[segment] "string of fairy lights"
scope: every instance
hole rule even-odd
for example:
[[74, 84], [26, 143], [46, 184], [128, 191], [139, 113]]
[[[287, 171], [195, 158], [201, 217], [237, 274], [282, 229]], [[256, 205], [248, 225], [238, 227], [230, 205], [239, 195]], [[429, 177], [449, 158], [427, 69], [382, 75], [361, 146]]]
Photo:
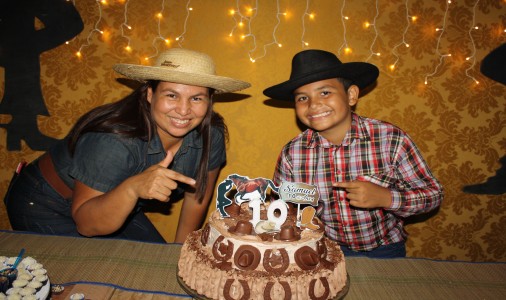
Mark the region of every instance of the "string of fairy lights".
[[[249, 60], [253, 63], [267, 55], [270, 46], [283, 47], [277, 36], [277, 31], [283, 23], [282, 18], [291, 15], [290, 9], [281, 8], [280, 1], [276, 0], [276, 22], [272, 29], [272, 39], [264, 44], [261, 51], [256, 51], [259, 47], [256, 35], [254, 34], [253, 21], [257, 18], [260, 8], [257, 0], [243, 4], [241, 0], [236, 0], [235, 7], [228, 9], [228, 14], [233, 18], [233, 26], [229, 32], [229, 38], [238, 37], [240, 41], [249, 41], [246, 45], [250, 45], [247, 51]], [[86, 48], [91, 45], [94, 34], [103, 35], [106, 29], [102, 29], [103, 6], [119, 4], [123, 6], [123, 21], [120, 26], [119, 30], [121, 37], [125, 39], [125, 50], [130, 54], [133, 50], [130, 34], [132, 27], [128, 21], [128, 16], [130, 0], [96, 0], [97, 17], [92, 28], [76, 52], [77, 56], [82, 59]], [[435, 64], [431, 72], [425, 74], [424, 83], [427, 84], [431, 78], [437, 75], [440, 68], [452, 54], [441, 50], [441, 43], [446, 31], [448, 16], [453, 0], [445, 0], [445, 7], [442, 24], [435, 29], [438, 34], [435, 47]], [[417, 21], [418, 17], [410, 13], [409, 0], [404, 0], [404, 13], [406, 22], [399, 42], [395, 44], [391, 50], [393, 60], [388, 67], [389, 71], [394, 72], [401, 58], [397, 48], [402, 46], [411, 47], [406, 38], [411, 26]], [[155, 15], [153, 20], [157, 26], [157, 31], [151, 43], [153, 49], [151, 53], [145, 55], [143, 59], [147, 61], [159, 54], [160, 41], [167, 47], [171, 45], [172, 40], [163, 34], [162, 23], [165, 11], [165, 0], [161, 0], [160, 9]], [[476, 46], [473, 36], [473, 30], [480, 29], [476, 24], [476, 9], [480, 0], [475, 0], [472, 11], [472, 23], [468, 32], [471, 54], [465, 59], [469, 64], [465, 71], [465, 75], [479, 85], [479, 82], [471, 73], [476, 64]], [[372, 22], [363, 21], [363, 29], [370, 30], [374, 35], [371, 40], [367, 61], [380, 56], [380, 52], [375, 50], [379, 34], [377, 26], [377, 21], [380, 15], [379, 0], [375, 0], [375, 14]], [[310, 46], [305, 29], [317, 20], [316, 14], [312, 8], [311, 0], [306, 0], [305, 7], [301, 15], [301, 47], [306, 48]], [[347, 38], [347, 26], [350, 19], [345, 13], [347, 9], [346, 0], [342, 0], [340, 7], [340, 20], [342, 27], [342, 42], [337, 51], [338, 55], [347, 55], [353, 51]], [[181, 48], [185, 39], [187, 29], [194, 8], [191, 5], [191, 0], [187, 0], [185, 8], [186, 14], [182, 26], [182, 32], [173, 39]], [[67, 45], [73, 43], [76, 38], [71, 41], [67, 41]], [[75, 0], [66, 0], [72, 2], [75, 6]], [[506, 33], [506, 29], [503, 29], [502, 33]]]

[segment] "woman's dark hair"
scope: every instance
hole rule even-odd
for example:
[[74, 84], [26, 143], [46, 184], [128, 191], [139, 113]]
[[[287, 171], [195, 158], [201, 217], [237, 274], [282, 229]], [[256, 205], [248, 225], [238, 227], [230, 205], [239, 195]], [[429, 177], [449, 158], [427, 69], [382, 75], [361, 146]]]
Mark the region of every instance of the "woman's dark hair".
[[[128, 138], [138, 138], [150, 142], [156, 130], [156, 124], [150, 112], [150, 103], [146, 101], [147, 97], [148, 88], [152, 88], [154, 93], [160, 82], [156, 80], [150, 80], [130, 94], [124, 98], [116, 102], [100, 106], [93, 109], [82, 116], [72, 128], [68, 135], [68, 147], [71, 154], [73, 155], [75, 148], [80, 137], [86, 133], [93, 132], [113, 133]], [[208, 107], [207, 113], [202, 122], [196, 129], [201, 135], [203, 139], [203, 147], [202, 155], [196, 178], [197, 183], [196, 192], [197, 199], [201, 202], [206, 191], [209, 157], [211, 142], [211, 127], [221, 128], [224, 134], [225, 141], [228, 141], [228, 131], [226, 125], [222, 116], [215, 112], [212, 107], [212, 97], [215, 91], [210, 88], [209, 93], [211, 103]]]

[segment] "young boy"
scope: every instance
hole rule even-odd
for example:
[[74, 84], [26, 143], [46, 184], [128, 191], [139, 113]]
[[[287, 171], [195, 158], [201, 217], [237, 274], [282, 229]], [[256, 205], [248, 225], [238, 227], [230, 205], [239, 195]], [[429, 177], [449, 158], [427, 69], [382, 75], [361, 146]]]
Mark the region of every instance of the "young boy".
[[432, 174], [414, 143], [407, 134], [400, 129], [388, 123], [359, 116], [352, 111], [352, 107], [357, 104], [360, 90], [374, 83], [379, 74], [378, 69], [372, 64], [361, 62], [342, 63], [334, 54], [320, 50], [305, 50], [295, 55], [292, 61], [292, 70], [289, 80], [266, 89], [262, 92], [270, 98], [295, 102], [296, 117], [309, 128], [285, 145], [279, 156], [273, 180], [279, 186], [282, 181], [310, 183], [318, 186], [321, 200], [318, 209], [318, 215], [324, 224], [327, 236], [338, 242], [346, 255], [363, 255], [373, 257], [402, 257], [406, 256], [405, 241], [407, 235], [403, 228], [404, 218], [414, 214], [425, 213], [438, 207], [443, 197], [442, 186]]

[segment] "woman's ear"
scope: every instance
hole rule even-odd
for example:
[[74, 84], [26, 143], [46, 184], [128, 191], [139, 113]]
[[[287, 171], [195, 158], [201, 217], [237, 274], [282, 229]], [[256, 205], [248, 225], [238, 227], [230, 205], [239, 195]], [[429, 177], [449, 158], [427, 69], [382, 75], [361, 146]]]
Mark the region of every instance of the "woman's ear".
[[359, 93], [359, 87], [355, 85], [351, 85], [348, 89], [347, 93], [348, 95], [348, 102], [350, 106], [353, 106], [357, 104], [358, 103]]
[[146, 98], [149, 103], [151, 104], [151, 101], [153, 96], [153, 92], [152, 87], [148, 87], [147, 90]]

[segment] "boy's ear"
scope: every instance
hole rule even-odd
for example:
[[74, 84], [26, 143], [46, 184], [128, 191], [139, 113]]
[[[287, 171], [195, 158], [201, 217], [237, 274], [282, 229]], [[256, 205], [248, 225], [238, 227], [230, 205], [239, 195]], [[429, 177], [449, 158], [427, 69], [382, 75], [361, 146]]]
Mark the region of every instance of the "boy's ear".
[[349, 105], [352, 106], [356, 105], [358, 103], [359, 93], [359, 87], [355, 85], [351, 85], [348, 90], [347, 93], [348, 95]]

